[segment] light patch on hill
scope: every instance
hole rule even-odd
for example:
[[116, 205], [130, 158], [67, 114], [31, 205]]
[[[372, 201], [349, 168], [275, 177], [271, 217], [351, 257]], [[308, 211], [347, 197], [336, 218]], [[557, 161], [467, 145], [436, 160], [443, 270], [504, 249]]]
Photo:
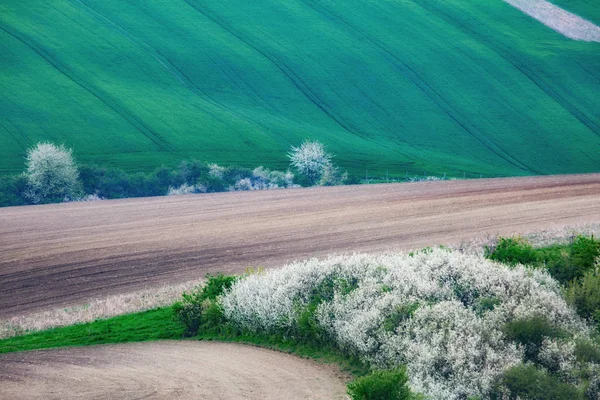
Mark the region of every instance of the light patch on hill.
[[580, 17], [544, 0], [504, 0], [508, 3], [554, 30], [571, 39], [592, 42], [600, 42], [600, 27]]

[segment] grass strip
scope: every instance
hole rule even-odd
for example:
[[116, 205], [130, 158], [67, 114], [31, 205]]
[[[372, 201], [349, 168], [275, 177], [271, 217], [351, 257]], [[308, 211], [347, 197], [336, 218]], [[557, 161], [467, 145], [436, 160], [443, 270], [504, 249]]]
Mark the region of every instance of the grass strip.
[[184, 331], [182, 324], [175, 320], [172, 307], [166, 307], [147, 311], [114, 317], [76, 325], [56, 328], [0, 340], [0, 354], [4, 353], [31, 350], [73, 346], [84, 346], [102, 344], [136, 342], [166, 339], [182, 339]]
[[[156, 340], [179, 340], [184, 338], [185, 327], [174, 318], [174, 312], [172, 307], [165, 307], [157, 309], [99, 320], [87, 323], [51, 329], [0, 340], [0, 354], [6, 353], [54, 348], [151, 341]], [[357, 359], [347, 357], [335, 349], [299, 343], [295, 341], [274, 336], [268, 337], [255, 334], [239, 334], [231, 332], [224, 333], [203, 333], [187, 340], [195, 340], [218, 341], [251, 345], [292, 354], [305, 358], [312, 359], [325, 364], [337, 364], [344, 371], [354, 376], [362, 376], [368, 373], [368, 368]]]

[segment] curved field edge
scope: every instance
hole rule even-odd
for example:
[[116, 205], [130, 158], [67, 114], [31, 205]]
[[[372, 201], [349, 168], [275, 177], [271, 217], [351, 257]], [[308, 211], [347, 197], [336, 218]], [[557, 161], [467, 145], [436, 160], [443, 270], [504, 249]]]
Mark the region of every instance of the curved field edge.
[[368, 368], [358, 360], [349, 358], [336, 350], [299, 343], [292, 340], [282, 341], [278, 338], [259, 335], [223, 333], [219, 334], [214, 332], [203, 334], [201, 333], [191, 338], [185, 338], [185, 326], [176, 320], [176, 316], [172, 307], [163, 307], [152, 310], [124, 315], [76, 325], [61, 327], [0, 340], [0, 354], [34, 350], [122, 343], [127, 343], [163, 340], [202, 340], [227, 342], [251, 345], [292, 354], [306, 358], [310, 358], [322, 363], [339, 365], [342, 370], [352, 375], [361, 376], [368, 372]]
[[[307, 138], [319, 139], [334, 152], [340, 165], [359, 176], [367, 169], [373, 174], [396, 176], [427, 172], [431, 174], [461, 176], [464, 171], [489, 176], [584, 172], [597, 171], [596, 155], [600, 148], [600, 121], [598, 115], [599, 68], [598, 45], [573, 42], [540, 25], [501, 1], [384, 1], [375, 3], [361, 0], [340, 3], [312, 0], [240, 2], [183, 0], [159, 4], [140, 1], [61, 0], [51, 4], [37, 0], [27, 5], [11, 0], [0, 5], [1, 107], [4, 111], [0, 131], [0, 173], [21, 172], [25, 150], [40, 140], [51, 140], [74, 148], [76, 157], [86, 163], [121, 166], [130, 170], [148, 170], [186, 158], [250, 167], [261, 164], [276, 169], [285, 168], [287, 149]], [[554, 154], [561, 154], [561, 163], [554, 162]]]
[[[0, 353], [40, 348], [35, 346], [52, 347], [74, 345], [98, 344], [98, 343], [120, 343], [129, 341], [146, 341], [146, 340], [169, 339], [171, 335], [183, 335], [180, 323], [178, 329], [172, 329], [176, 312], [182, 321], [185, 320], [188, 329], [190, 329], [189, 320], [185, 317], [182, 318], [182, 310], [184, 313], [191, 312], [193, 318], [200, 318], [200, 321], [204, 321], [209, 325], [200, 324], [200, 334], [197, 337], [202, 339], [233, 340], [261, 345], [274, 346], [279, 349], [313, 357], [323, 358], [340, 362], [341, 359], [346, 365], [357, 365], [361, 367], [353, 372], [360, 373], [366, 370], [364, 363], [377, 366], [378, 362], [376, 357], [372, 359], [367, 356], [365, 360], [363, 353], [360, 358], [363, 362], [353, 356], [348, 358], [348, 355], [355, 353], [346, 348], [344, 350], [343, 339], [342, 342], [336, 343], [335, 346], [328, 341], [319, 340], [320, 329], [316, 323], [317, 320], [310, 319], [313, 318], [319, 314], [318, 308], [310, 308], [313, 300], [319, 301], [314, 304], [318, 306], [320, 302], [329, 298], [336, 302], [342, 301], [343, 304], [345, 296], [350, 295], [351, 293], [362, 293], [365, 289], [369, 293], [370, 288], [368, 284], [364, 288], [361, 280], [351, 275], [363, 276], [368, 281], [375, 276], [371, 277], [372, 273], [379, 274], [387, 274], [387, 268], [382, 266], [393, 266], [389, 263], [400, 262], [405, 268], [412, 269], [417, 276], [419, 273], [413, 268], [423, 269], [426, 276], [432, 268], [437, 271], [434, 275], [437, 276], [438, 272], [435, 266], [436, 260], [446, 257], [450, 264], [464, 263], [463, 267], [469, 271], [464, 272], [466, 278], [475, 279], [473, 282], [474, 287], [469, 289], [469, 284], [461, 281], [460, 275], [462, 272], [456, 269], [456, 265], [449, 265], [446, 269], [449, 269], [434, 279], [442, 279], [440, 282], [447, 282], [442, 277], [449, 272], [449, 277], [459, 274], [451, 279], [457, 279], [450, 287], [456, 296], [459, 296], [461, 302], [468, 302], [474, 301], [473, 306], [481, 312], [483, 309], [475, 307], [477, 297], [463, 297], [467, 295], [464, 293], [472, 291], [471, 295], [484, 296], [483, 299], [487, 299], [484, 313], [491, 312], [495, 307], [487, 308], [492, 303], [488, 303], [491, 298], [487, 297], [495, 293], [497, 296], [510, 296], [503, 301], [512, 301], [513, 296], [540, 296], [538, 300], [532, 300], [533, 309], [538, 309], [540, 304], [538, 300], [544, 299], [549, 301], [551, 292], [556, 297], [560, 292], [555, 282], [543, 273], [531, 271], [523, 275], [525, 271], [522, 267], [517, 267], [516, 270], [487, 261], [484, 263], [485, 267], [480, 266], [474, 267], [473, 262], [478, 260], [478, 265], [484, 261], [480, 257], [465, 256], [455, 252], [453, 256], [448, 250], [438, 249], [437, 250], [425, 249], [423, 252], [414, 253], [415, 254], [378, 256], [366, 259], [363, 256], [354, 256], [341, 260], [340, 258], [319, 261], [314, 259], [304, 263], [299, 263], [288, 266], [287, 271], [285, 269], [268, 272], [266, 274], [249, 272], [241, 280], [233, 277], [216, 277], [210, 279], [208, 283], [198, 294], [202, 297], [197, 297], [193, 294], [191, 296], [184, 296], [184, 303], [177, 304], [174, 310], [173, 308], [154, 310], [145, 313], [118, 317], [106, 321], [97, 321], [90, 324], [78, 325], [73, 327], [55, 329], [46, 332], [40, 332], [39, 334], [28, 335], [3, 341], [0, 341]], [[246, 324], [255, 324], [264, 317], [264, 307], [259, 307], [262, 311], [258, 313], [256, 322], [254, 319], [243, 317], [245, 308], [258, 310], [255, 299], [252, 298], [252, 287], [258, 288], [256, 284], [260, 284], [261, 281], [267, 285], [258, 291], [261, 292], [264, 300], [266, 295], [268, 298], [281, 297], [287, 291], [304, 290], [294, 286], [280, 285], [273, 281], [274, 276], [276, 281], [278, 276], [288, 282], [291, 277], [293, 282], [294, 270], [298, 270], [300, 274], [306, 272], [315, 279], [317, 275], [309, 270], [319, 265], [326, 271], [323, 283], [316, 283], [317, 286], [308, 290], [309, 296], [318, 296], [311, 301], [307, 310], [311, 313], [305, 318], [302, 312], [296, 328], [290, 327], [291, 336], [285, 326], [280, 326], [280, 331], [272, 331], [273, 324], [279, 326], [273, 319], [270, 322], [264, 321], [263, 328], [252, 328], [249, 326], [239, 325], [240, 321], [245, 321]], [[565, 306], [557, 303], [553, 306], [548, 306], [548, 314], [559, 326], [566, 328], [568, 326], [575, 330], [575, 339], [568, 340], [585, 340], [587, 328], [581, 326], [577, 320], [571, 320], [573, 310], [566, 309]], [[516, 286], [510, 290], [506, 288], [503, 289], [496, 285], [494, 276], [501, 274], [507, 282], [512, 281]], [[481, 271], [482, 268], [489, 268], [492, 278], [486, 277], [479, 281], [473, 275], [473, 267]], [[396, 324], [403, 321], [403, 318], [397, 319], [394, 312], [384, 320], [384, 332], [391, 332], [387, 324], [389, 323]], [[206, 301], [216, 301], [223, 292], [222, 302], [223, 311], [220, 311], [215, 315], [213, 305], [206, 305]], [[395, 284], [393, 282], [383, 280], [383, 287], [384, 298], [387, 294], [399, 289], [402, 285], [397, 288], [392, 288]], [[526, 289], [526, 293], [533, 289], [530, 287], [530, 283], [539, 281], [538, 283], [542, 285], [537, 288], [540, 292], [548, 291], [548, 293], [530, 293], [529, 295], [525, 295], [522, 289]], [[331, 282], [334, 285], [330, 287], [326, 284], [329, 274], [338, 270], [338, 267], [342, 268], [338, 273], [343, 273]], [[561, 259], [565, 248], [542, 249], [544, 252], [550, 251], [554, 253], [554, 257]], [[148, 324], [145, 322], [150, 321], [150, 325], [158, 323], [155, 335], [149, 335], [146, 328]], [[273, 283], [283, 289], [278, 294], [267, 295]], [[371, 269], [368, 264], [375, 262], [378, 266], [375, 271], [358, 271], [355, 267]], [[341, 311], [337, 305], [329, 310], [335, 314], [341, 312], [343, 321], [345, 311]], [[342, 263], [351, 263], [346, 266], [352, 268], [347, 271], [348, 276], [341, 276], [347, 272], [343, 272]], [[521, 310], [521, 315], [531, 315], [528, 306]], [[589, 243], [594, 242], [597, 249], [593, 251], [600, 253], [599, 243], [592, 238]], [[274, 307], [273, 303], [268, 308], [278, 309], [275, 313], [280, 312], [286, 307]], [[562, 347], [551, 350], [562, 357]], [[285, 324], [289, 319], [282, 316], [275, 318]], [[356, 315], [361, 322], [359, 325], [363, 325], [366, 322], [361, 315]], [[532, 282], [515, 283], [522, 281], [514, 277], [521, 276], [525, 281], [531, 280]], [[558, 336], [548, 336], [554, 340], [562, 337], [563, 334], [556, 333]], [[131, 335], [131, 321], [133, 321], [135, 333]], [[407, 282], [411, 282], [416, 279], [413, 284], [419, 281], [419, 278], [411, 278]], [[231, 314], [241, 313], [241, 320], [237, 321], [240, 317], [236, 317]], [[487, 289], [478, 286], [483, 285], [493, 285]], [[443, 293], [445, 286], [441, 286], [437, 289]], [[573, 245], [573, 249], [581, 249], [579, 245]], [[337, 291], [331, 299], [331, 290]], [[362, 339], [356, 338], [358, 347]], [[544, 365], [548, 361], [536, 361]], [[444, 295], [438, 294], [442, 300], [445, 299]], [[426, 285], [420, 289], [427, 291]], [[287, 304], [289, 299], [282, 299]], [[383, 303], [376, 307], [383, 306], [386, 308]], [[410, 315], [416, 310], [410, 311]], [[329, 312], [320, 315], [328, 315]], [[508, 364], [514, 364], [514, 360]], [[355, 302], [351, 299], [350, 304]], [[366, 309], [362, 311], [371, 312]], [[59, 339], [59, 342], [56, 341], [57, 336]], [[44, 335], [48, 336], [44, 340]], [[226, 317], [223, 321], [222, 316]], [[389, 322], [388, 317], [392, 318]], [[494, 303], [496, 305], [503, 303]], [[358, 279], [357, 283], [354, 279]], [[343, 297], [340, 299], [338, 295]], [[299, 305], [301, 307], [302, 300]], [[509, 318], [509, 326], [511, 323]], [[309, 335], [305, 337], [305, 333]], [[354, 262], [354, 267], [351, 267]], [[342, 290], [338, 293], [337, 290]], [[542, 309], [546, 310], [545, 306]], [[153, 318], [158, 316], [158, 319]], [[593, 346], [591, 343], [588, 346]], [[527, 357], [527, 350], [525, 356]]]

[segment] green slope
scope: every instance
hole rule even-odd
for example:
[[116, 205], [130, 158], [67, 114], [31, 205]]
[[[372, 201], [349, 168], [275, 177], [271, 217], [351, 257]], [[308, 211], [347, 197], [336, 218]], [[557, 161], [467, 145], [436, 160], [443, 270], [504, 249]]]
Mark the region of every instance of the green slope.
[[549, 1], [559, 6], [568, 11], [576, 14], [596, 24], [600, 24], [600, 3], [596, 0], [551, 0]]
[[428, 172], [458, 174], [463, 171], [493, 175], [588, 172], [600, 170], [600, 44], [568, 40], [499, 0], [348, 0], [341, 2], [322, 0], [257, 0], [250, 2], [227, 0], [32, 0], [28, 1], [6, 0], [0, 5], [0, 174], [22, 170], [24, 150], [42, 139], [72, 145], [79, 161], [115, 165], [131, 170], [144, 170], [189, 157], [218, 163], [286, 168], [286, 151], [306, 138], [322, 140], [337, 157], [337, 162], [356, 173], [366, 170], [396, 174]]

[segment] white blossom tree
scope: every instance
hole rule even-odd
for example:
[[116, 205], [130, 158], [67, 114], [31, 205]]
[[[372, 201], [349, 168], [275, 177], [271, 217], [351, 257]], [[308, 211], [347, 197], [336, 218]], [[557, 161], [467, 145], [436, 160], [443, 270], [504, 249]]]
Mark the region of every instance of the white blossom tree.
[[332, 166], [332, 155], [326, 151], [323, 144], [317, 141], [311, 141], [307, 140], [298, 147], [293, 146], [288, 154], [290, 160], [290, 164], [301, 174], [305, 176], [309, 181], [311, 185], [317, 184], [326, 170]]
[[27, 178], [28, 187], [25, 195], [35, 204], [57, 201], [70, 200], [77, 198], [81, 187], [79, 180], [79, 173], [75, 162], [72, 155], [72, 150], [64, 147], [64, 145], [57, 146], [48, 142], [42, 142], [27, 151], [26, 162], [27, 168], [25, 174]]

